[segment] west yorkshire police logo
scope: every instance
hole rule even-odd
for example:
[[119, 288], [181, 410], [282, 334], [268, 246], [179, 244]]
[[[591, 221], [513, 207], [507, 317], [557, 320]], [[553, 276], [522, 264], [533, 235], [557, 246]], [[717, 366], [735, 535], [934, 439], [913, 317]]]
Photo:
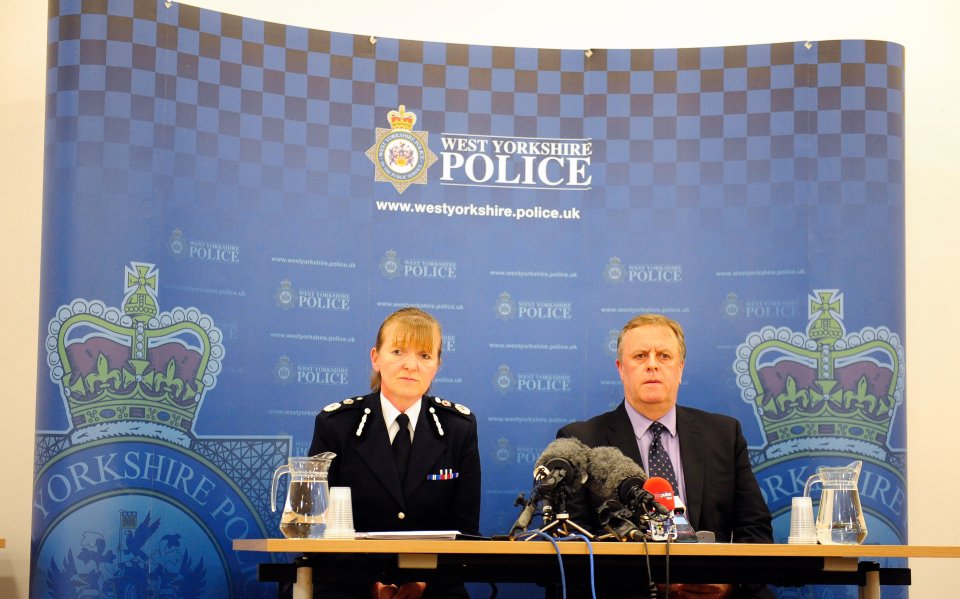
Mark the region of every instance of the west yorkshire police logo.
[[515, 314], [515, 304], [508, 292], [504, 291], [500, 295], [495, 304], [495, 312], [497, 319], [506, 320], [513, 318]]
[[175, 259], [187, 258], [195, 260], [231, 263], [238, 263], [240, 259], [240, 246], [235, 243], [206, 241], [194, 239], [187, 239], [181, 229], [175, 228], [171, 233], [167, 246], [169, 252]]
[[727, 293], [727, 296], [722, 305], [723, 316], [728, 319], [735, 319], [743, 312], [743, 302], [738, 299], [738, 295], [733, 292]]
[[290, 358], [283, 354], [278, 360], [275, 366], [274, 371], [275, 378], [279, 383], [284, 384], [290, 381], [293, 375], [293, 370], [290, 363]]
[[494, 455], [495, 460], [503, 464], [509, 464], [515, 461], [516, 452], [511, 446], [508, 439], [502, 437], [497, 440]]
[[607, 354], [613, 356], [617, 356], [618, 343], [619, 339], [620, 331], [612, 329], [608, 333], [604, 346], [604, 349]]
[[202, 437], [194, 429], [207, 394], [216, 387], [225, 354], [222, 336], [212, 317], [191, 306], [159, 311], [159, 273], [153, 264], [133, 262], [125, 270], [122, 308], [111, 307], [99, 300], [75, 299], [59, 307], [49, 322], [45, 345], [50, 378], [60, 395], [40, 401], [65, 408], [69, 425], [65, 431], [38, 431], [36, 435], [36, 469], [33, 502], [33, 594], [60, 599], [87, 597], [149, 597], [180, 598], [268, 596], [255, 582], [256, 559], [231, 550], [233, 539], [277, 536], [274, 516], [265, 508], [271, 472], [288, 459], [290, 438]]
[[804, 334], [784, 327], [767, 326], [750, 334], [738, 348], [733, 368], [743, 401], [752, 406], [766, 441], [760, 448], [750, 448], [752, 465], [773, 516], [776, 538], [787, 536], [791, 498], [803, 493], [803, 482], [818, 465], [844, 466], [855, 460], [862, 460], [861, 497], [872, 542], [882, 544], [902, 544], [905, 540], [905, 531], [901, 530], [905, 508], [905, 452], [891, 440], [900, 435], [895, 420], [905, 398], [904, 349], [898, 335], [885, 326], [863, 328], [858, 332], [847, 332], [844, 325], [843, 294], [837, 289], [815, 290], [808, 300], [808, 325]]
[[397, 252], [389, 249], [381, 260], [379, 267], [381, 273], [385, 278], [392, 279], [397, 277], [400, 273], [400, 264], [397, 256]]
[[427, 184], [427, 169], [438, 159], [428, 147], [428, 133], [424, 131], [416, 132], [412, 130], [417, 119], [416, 113], [406, 111], [404, 105], [400, 105], [398, 110], [389, 112], [387, 117], [392, 129], [376, 128], [376, 143], [366, 151], [366, 155], [375, 165], [376, 181], [390, 182], [400, 194], [411, 184]]
[[505, 393], [513, 388], [515, 384], [515, 378], [508, 365], [501, 365], [493, 380], [494, 388], [501, 393]]
[[186, 250], [185, 242], [184, 242], [182, 229], [174, 229], [168, 242], [168, 248], [171, 255], [178, 259], [184, 257]]
[[612, 257], [604, 269], [604, 278], [608, 283], [617, 284], [621, 283], [624, 279], [624, 268], [619, 257]]
[[280, 286], [275, 293], [274, 297], [278, 306], [284, 309], [287, 309], [293, 306], [296, 294], [296, 292], [292, 285], [291, 281], [284, 279], [286, 280], [281, 281]]

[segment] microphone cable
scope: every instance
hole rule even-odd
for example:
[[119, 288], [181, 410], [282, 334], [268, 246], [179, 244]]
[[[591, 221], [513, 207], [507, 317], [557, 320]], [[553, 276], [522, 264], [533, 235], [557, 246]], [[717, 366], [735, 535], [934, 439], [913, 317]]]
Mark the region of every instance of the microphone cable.
[[556, 540], [550, 535], [539, 530], [534, 530], [518, 534], [517, 537], [519, 539], [523, 536], [527, 536], [528, 538], [539, 537], [543, 538], [549, 541], [553, 546], [558, 559], [561, 583], [561, 595], [562, 599], [567, 599], [567, 587], [566, 583], [561, 550]]
[[592, 544], [589, 538], [582, 534], [574, 533], [569, 536], [559, 539], [560, 540], [581, 540], [586, 543], [588, 550], [589, 575], [590, 587], [592, 599], [597, 599], [597, 596], [595, 586], [595, 562]]
[[657, 591], [656, 584], [653, 579], [650, 558], [649, 548], [646, 535], [641, 537], [644, 547], [644, 553], [648, 579], [648, 587], [650, 599], [657, 599]]
[[665, 553], [665, 562], [664, 566], [665, 572], [665, 586], [664, 599], [669, 599], [670, 593], [670, 565], [669, 561], [670, 555], [670, 547], [671, 543], [669, 533], [666, 538]]

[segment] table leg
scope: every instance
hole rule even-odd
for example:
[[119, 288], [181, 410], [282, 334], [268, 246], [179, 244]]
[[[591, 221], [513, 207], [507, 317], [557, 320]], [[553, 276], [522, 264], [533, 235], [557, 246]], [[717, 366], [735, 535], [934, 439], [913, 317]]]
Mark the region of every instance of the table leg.
[[859, 599], [880, 599], [880, 575], [879, 570], [870, 570], [865, 573], [864, 585], [859, 588]]
[[307, 566], [297, 567], [297, 577], [293, 588], [292, 599], [313, 599], [313, 590], [312, 569]]

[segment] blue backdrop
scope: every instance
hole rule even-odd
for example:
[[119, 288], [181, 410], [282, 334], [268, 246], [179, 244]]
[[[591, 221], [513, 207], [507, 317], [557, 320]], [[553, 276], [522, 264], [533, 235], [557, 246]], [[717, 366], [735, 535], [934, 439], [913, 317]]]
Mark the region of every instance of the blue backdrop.
[[[907, 542], [904, 397], [903, 48], [887, 42], [852, 40], [686, 49], [561, 50], [475, 46], [353, 36], [262, 22], [160, 1], [61, 2], [50, 3], [41, 336], [31, 596], [271, 596], [255, 579], [255, 565], [271, 556], [232, 552], [231, 539], [279, 535], [269, 504], [269, 476], [288, 456], [306, 453], [314, 415], [323, 405], [367, 390], [370, 345], [385, 314], [412, 304], [434, 313], [444, 326], [444, 362], [432, 390], [477, 412], [484, 473], [482, 527], [489, 534], [506, 532], [516, 518], [515, 496], [530, 489], [532, 464], [561, 425], [608, 410], [623, 399], [614, 364], [617, 331], [632, 315], [653, 310], [678, 319], [688, 332], [688, 359], [679, 401], [740, 418], [780, 542], [787, 538], [790, 500], [817, 466], [865, 461], [860, 487], [872, 544]], [[821, 589], [821, 596], [845, 596], [842, 589]]]

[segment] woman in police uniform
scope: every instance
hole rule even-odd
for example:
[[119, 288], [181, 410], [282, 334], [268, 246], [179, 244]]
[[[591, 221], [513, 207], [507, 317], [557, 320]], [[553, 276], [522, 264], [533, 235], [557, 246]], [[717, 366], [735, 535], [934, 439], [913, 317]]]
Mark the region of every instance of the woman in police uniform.
[[[441, 327], [434, 317], [416, 308], [404, 308], [390, 315], [382, 324], [370, 354], [372, 369], [370, 395], [352, 397], [330, 404], [317, 415], [309, 456], [328, 451], [336, 453], [329, 472], [330, 486], [350, 486], [355, 529], [359, 531], [452, 530], [478, 536], [481, 476], [475, 416], [465, 406], [426, 394], [440, 366]], [[322, 596], [344, 596], [407, 599], [467, 596], [463, 585], [397, 581], [390, 585], [373, 578], [353, 586], [322, 589]]]

